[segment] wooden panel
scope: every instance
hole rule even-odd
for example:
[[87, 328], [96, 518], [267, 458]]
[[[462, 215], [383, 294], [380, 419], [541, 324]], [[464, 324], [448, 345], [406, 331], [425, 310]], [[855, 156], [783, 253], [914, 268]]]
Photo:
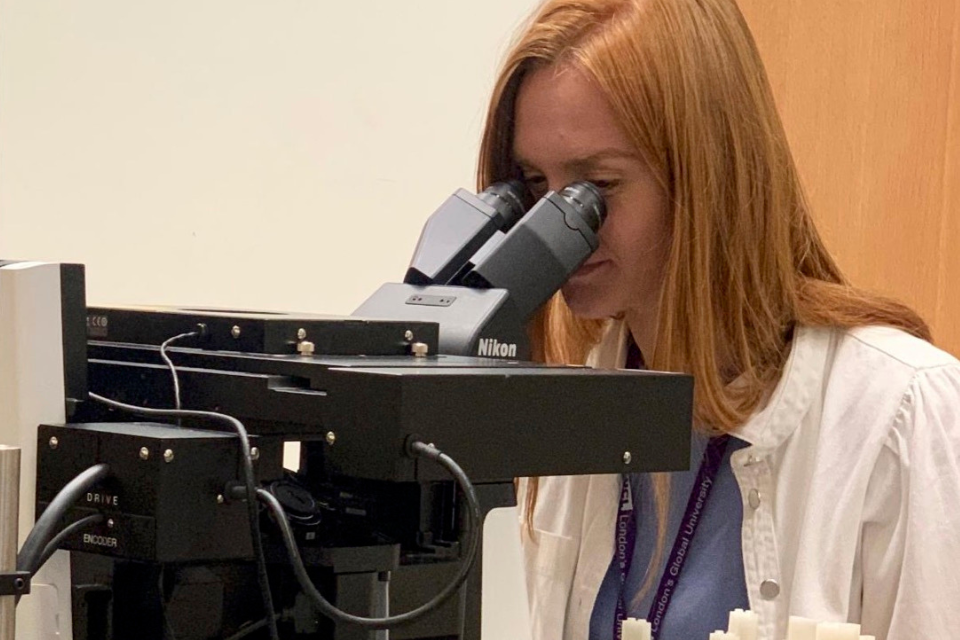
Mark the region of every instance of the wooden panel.
[[945, 146], [947, 157], [944, 185], [943, 223], [940, 250], [940, 279], [938, 291], [938, 306], [936, 318], [936, 327], [944, 345], [955, 354], [960, 354], [960, 8], [956, 9], [954, 19], [953, 50], [952, 69], [949, 101], [950, 107], [948, 129]]
[[960, 354], [960, 186], [960, 148], [958, 88], [960, 72], [960, 0], [739, 0], [765, 61], [787, 132], [819, 226], [827, 243], [853, 283], [897, 298], [913, 306], [932, 324], [939, 345]]

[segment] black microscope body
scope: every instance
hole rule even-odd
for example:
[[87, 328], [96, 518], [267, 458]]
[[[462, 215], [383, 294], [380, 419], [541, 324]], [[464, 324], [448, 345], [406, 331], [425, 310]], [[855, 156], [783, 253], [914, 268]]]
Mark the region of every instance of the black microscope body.
[[[147, 640], [228, 638], [263, 616], [245, 504], [231, 493], [243, 463], [236, 436], [207, 420], [145, 421], [86, 398], [85, 390], [138, 407], [171, 408], [175, 401], [170, 369], [160, 360], [160, 345], [176, 334], [194, 333], [166, 350], [175, 365], [183, 408], [227, 414], [241, 421], [251, 435], [256, 480], [283, 504], [313, 582], [336, 606], [359, 615], [377, 615], [377, 589], [390, 577], [390, 613], [406, 611], [430, 599], [456, 573], [469, 534], [462, 495], [441, 466], [406, 455], [411, 440], [431, 443], [458, 462], [475, 487], [483, 512], [515, 505], [514, 479], [528, 476], [652, 472], [688, 468], [694, 381], [687, 375], [532, 363], [526, 333], [527, 320], [597, 248], [604, 204], [590, 183], [577, 183], [532, 204], [516, 183], [500, 183], [477, 195], [458, 190], [428, 221], [403, 284], [385, 284], [349, 318], [166, 308], [89, 308], [68, 317], [85, 317], [86, 338], [66, 375], [82, 382], [68, 386], [69, 424], [40, 426], [37, 485], [38, 514], [70, 479], [96, 462], [110, 464], [110, 476], [72, 508], [67, 521], [100, 512], [104, 521], [64, 541], [71, 553], [74, 640]], [[281, 638], [368, 639], [376, 633], [323, 618], [302, 595], [270, 517], [264, 512], [261, 526]], [[482, 567], [478, 559], [461, 593], [421, 620], [389, 631], [393, 638], [480, 640]], [[299, 470], [283, 469], [286, 442], [300, 442]], [[73, 305], [83, 304], [82, 277], [71, 279]], [[243, 637], [267, 638], [263, 628]]]

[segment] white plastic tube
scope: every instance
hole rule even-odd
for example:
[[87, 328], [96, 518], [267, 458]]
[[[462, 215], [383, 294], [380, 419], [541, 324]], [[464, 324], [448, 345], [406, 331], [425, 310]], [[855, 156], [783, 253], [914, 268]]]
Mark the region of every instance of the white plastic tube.
[[729, 614], [728, 633], [736, 634], [740, 640], [757, 640], [759, 623], [759, 619], [757, 614], [748, 610], [736, 609]]
[[860, 625], [849, 623], [819, 623], [817, 626], [816, 636], [815, 640], [860, 640]]
[[790, 616], [788, 623], [787, 640], [816, 640], [817, 621], [815, 620], [798, 616]]
[[622, 623], [622, 640], [651, 640], [651, 633], [652, 635], [651, 625], [647, 620], [632, 618], [626, 618]]

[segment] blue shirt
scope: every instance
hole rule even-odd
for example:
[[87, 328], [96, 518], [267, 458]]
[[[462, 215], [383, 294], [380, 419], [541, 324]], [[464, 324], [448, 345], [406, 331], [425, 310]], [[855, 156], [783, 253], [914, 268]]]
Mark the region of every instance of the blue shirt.
[[[729, 610], [749, 607], [743, 566], [741, 540], [742, 498], [730, 464], [730, 455], [747, 443], [731, 437], [691, 545], [670, 605], [661, 625], [659, 640], [688, 640], [692, 638], [706, 638], [715, 630], [727, 628]], [[661, 561], [652, 584], [638, 601], [636, 597], [646, 578], [646, 571], [656, 547], [657, 519], [651, 478], [645, 474], [631, 474], [637, 525], [637, 539], [633, 560], [626, 579], [624, 593], [628, 617], [647, 618], [688, 502], [707, 442], [707, 438], [695, 436], [691, 449], [691, 470], [670, 474], [669, 524]], [[594, 606], [590, 627], [590, 640], [612, 640], [621, 573], [612, 560]]]

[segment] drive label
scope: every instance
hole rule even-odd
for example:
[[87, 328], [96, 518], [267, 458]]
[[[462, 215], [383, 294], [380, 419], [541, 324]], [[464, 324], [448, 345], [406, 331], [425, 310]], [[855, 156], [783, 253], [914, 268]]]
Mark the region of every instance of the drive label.
[[102, 506], [119, 507], [119, 503], [118, 496], [99, 492], [88, 492], [86, 495], [86, 502], [90, 505]]

